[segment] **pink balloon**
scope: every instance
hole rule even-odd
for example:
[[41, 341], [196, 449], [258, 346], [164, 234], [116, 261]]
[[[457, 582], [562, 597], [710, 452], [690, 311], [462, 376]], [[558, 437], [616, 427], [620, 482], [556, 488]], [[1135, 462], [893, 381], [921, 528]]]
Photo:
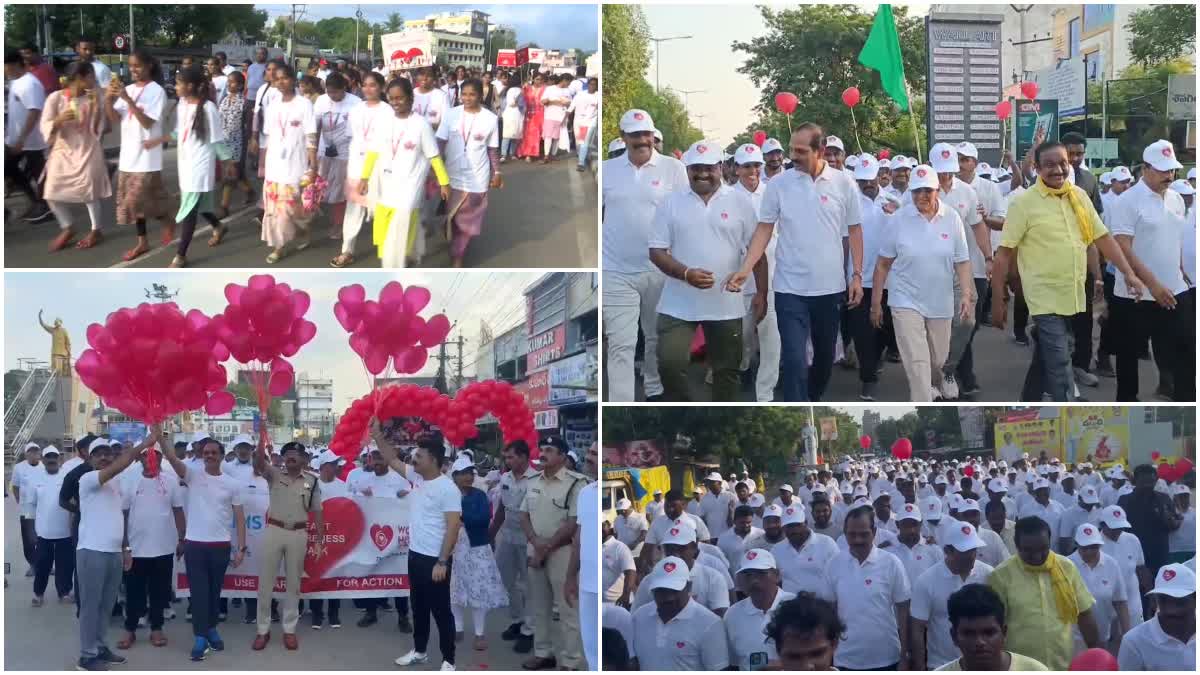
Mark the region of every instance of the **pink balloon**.
[[407, 347], [396, 364], [396, 369], [402, 373], [411, 374], [419, 372], [424, 366], [427, 361], [428, 353], [425, 348], [417, 347]]
[[224, 289], [224, 296], [229, 304], [238, 304], [245, 289], [245, 287], [232, 283], [228, 283]]
[[210, 396], [205, 406], [205, 411], [210, 415], [219, 415], [230, 412], [234, 407], [236, 402], [233, 394], [227, 391], [219, 391]]
[[349, 343], [353, 351], [361, 358], [365, 358], [370, 341], [369, 340], [364, 333], [353, 333], [349, 339]]
[[427, 306], [431, 298], [431, 294], [429, 290], [423, 287], [417, 286], [411, 286], [404, 292], [404, 299], [406, 308], [414, 314], [418, 313]]
[[274, 277], [269, 274], [261, 274], [259, 275], [252, 275], [249, 280], [248, 285], [249, 289], [257, 289], [268, 290], [276, 286]]
[[364, 361], [368, 372], [373, 375], [377, 375], [386, 369], [389, 357], [386, 351], [381, 346], [373, 345], [368, 348]]
[[305, 320], [301, 320], [296, 322], [293, 327], [293, 336], [297, 338], [297, 344], [302, 345], [306, 344], [314, 338], [317, 332], [316, 324], [310, 321]]
[[393, 311], [403, 305], [407, 294], [402, 285], [397, 281], [389, 281], [380, 292], [379, 303], [383, 306], [388, 308]]
[[366, 299], [366, 293], [364, 287], [359, 284], [352, 284], [341, 288], [338, 293], [338, 299], [348, 306], [361, 304]]
[[291, 296], [293, 312], [293, 317], [298, 319], [304, 316], [310, 307], [311, 299], [308, 293], [304, 291], [294, 291]]
[[230, 358], [231, 354], [229, 348], [222, 342], [216, 342], [211, 350], [213, 357], [218, 361], [224, 361]]
[[287, 393], [291, 388], [294, 381], [294, 374], [290, 371], [281, 370], [271, 373], [268, 389], [268, 393], [272, 396], [281, 396]]
[[446, 337], [450, 331], [451, 327], [449, 320], [442, 314], [438, 314], [430, 319], [427, 323], [421, 341], [421, 345], [427, 347], [432, 347], [441, 343]]
[[349, 310], [340, 300], [334, 306], [334, 313], [335, 317], [344, 330], [348, 332], [353, 332], [359, 322], [352, 320]]
[[106, 332], [104, 327], [100, 324], [94, 323], [87, 326], [86, 333], [87, 341], [90, 346], [95, 349], [100, 349], [99, 342], [102, 335]]
[[101, 366], [101, 359], [99, 353], [91, 349], [84, 351], [76, 361], [75, 366], [76, 371], [84, 378], [90, 378], [98, 371]]

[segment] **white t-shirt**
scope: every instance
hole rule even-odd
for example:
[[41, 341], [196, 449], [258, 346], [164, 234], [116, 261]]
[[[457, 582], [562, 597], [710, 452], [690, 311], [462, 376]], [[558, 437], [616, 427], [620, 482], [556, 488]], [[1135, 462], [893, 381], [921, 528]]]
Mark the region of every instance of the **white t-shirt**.
[[862, 223], [860, 191], [854, 179], [827, 164], [816, 180], [795, 169], [782, 172], [769, 182], [761, 204], [760, 219], [765, 222], [774, 222], [779, 230], [779, 246], [776, 253], [777, 269], [773, 277], [776, 292], [805, 296], [818, 296], [842, 292], [847, 289], [842, 263], [844, 259], [842, 240], [849, 235], [849, 227]]
[[821, 598], [836, 603], [839, 616], [847, 627], [845, 640], [840, 641], [834, 662], [840, 670], [860, 670], [880, 668], [900, 661], [900, 644], [894, 606], [911, 599], [911, 588], [902, 564], [897, 557], [874, 546], [865, 561], [861, 564], [848, 552], [841, 552], [831, 560], [826, 569], [824, 586], [817, 591]]
[[1173, 671], [1196, 672], [1196, 639], [1194, 633], [1186, 644], [1167, 634], [1161, 627], [1156, 616], [1142, 624], [1133, 627], [1122, 639], [1118, 656], [1118, 669], [1125, 672], [1140, 671]]
[[[983, 206], [986, 216], [994, 218], [1006, 218], [1008, 202], [1001, 193], [997, 184], [987, 179], [977, 175], [970, 185], [976, 191], [979, 201]], [[992, 254], [994, 255], [1002, 236], [1002, 231], [988, 228]], [[976, 278], [983, 278], [975, 270], [973, 257], [973, 273]], [[973, 233], [968, 235], [968, 241], [973, 240]]]
[[627, 656], [631, 659], [635, 657], [634, 646], [634, 637], [631, 613], [626, 609], [611, 602], [603, 602], [602, 607], [601, 624], [602, 628], [610, 628], [619, 632], [625, 641]]
[[234, 72], [237, 69], [233, 65], [227, 64], [222, 68], [223, 75], [227, 76]]
[[499, 147], [499, 131], [497, 115], [483, 107], [476, 113], [468, 113], [462, 105], [450, 110], [437, 130], [437, 138], [446, 142], [446, 155], [444, 159], [453, 189], [473, 193], [486, 193], [491, 175], [491, 166], [487, 149]]
[[29, 497], [39, 481], [48, 476], [43, 463], [39, 462], [36, 466], [31, 465], [26, 461], [21, 461], [13, 467], [10, 483], [13, 487], [18, 489], [20, 493], [20, 516], [24, 518], [30, 518], [34, 516], [34, 509], [29, 503]]
[[740, 191], [721, 184], [707, 202], [689, 188], [670, 194], [657, 210], [647, 248], [668, 249], [676, 260], [688, 267], [709, 270], [716, 280], [709, 289], [699, 289], [680, 279], [667, 276], [657, 309], [659, 313], [686, 321], [696, 321], [740, 319], [745, 313], [745, 305], [739, 294], [729, 293], [723, 286], [723, 281], [740, 268], [757, 224], [755, 209], [750, 199]]
[[[1155, 193], [1143, 182], [1139, 182], [1116, 199], [1111, 221], [1110, 231], [1113, 236], [1128, 235], [1133, 237], [1132, 248], [1134, 254], [1162, 285], [1175, 296], [1187, 289], [1181, 269], [1186, 209], [1181, 196], [1168, 188], [1161, 196]], [[1131, 299], [1123, 274], [1117, 269], [1114, 290], [1116, 297]], [[1143, 292], [1141, 301], [1154, 302], [1153, 296]]]
[[82, 476], [79, 481], [79, 498], [80, 520], [77, 550], [88, 550], [100, 552], [121, 553], [124, 534], [124, 525], [122, 511], [122, 494], [117, 480], [111, 480], [101, 485], [99, 479], [100, 471], [90, 471]]
[[228, 77], [225, 75], [222, 75], [211, 78], [212, 85], [216, 94], [216, 103], [218, 108], [225, 97], [227, 93], [228, 81]]
[[702, 516], [708, 529], [712, 536], [708, 538], [718, 537], [731, 527], [728, 523], [729, 517], [733, 510], [731, 506], [737, 498], [731, 491], [723, 490], [718, 495], [708, 491], [701, 497], [700, 504]]
[[[1107, 643], [1110, 637], [1112, 624], [1116, 618], [1116, 611], [1112, 602], [1128, 601], [1127, 583], [1118, 563], [1109, 555], [1101, 551], [1099, 560], [1095, 568], [1085, 564], [1077, 550], [1067, 557], [1078, 570], [1082, 580], [1095, 600], [1092, 611], [1099, 629], [1099, 635], [1102, 644]], [[1077, 626], [1073, 626], [1072, 631], [1076, 636], [1078, 644], [1083, 644]]]
[[414, 90], [413, 113], [424, 117], [433, 129], [437, 130], [450, 106], [446, 93], [440, 89], [435, 88], [427, 93], [423, 93], [419, 90]]
[[920, 575], [930, 568], [941, 563], [944, 557], [941, 548], [936, 545], [925, 543], [924, 538], [919, 538], [917, 544], [911, 548], [903, 543], [885, 549], [901, 560], [910, 583], [913, 584]]
[[973, 277], [980, 279], [986, 278], [986, 265], [984, 256], [975, 238], [974, 225], [983, 222], [977, 207], [981, 200], [976, 190], [970, 185], [954, 176], [949, 193], [939, 189], [939, 201], [948, 205], [959, 215], [967, 242]]
[[[880, 196], [873, 200], [862, 194], [860, 198], [862, 217], [863, 252], [862, 261], [862, 284], [864, 288], [873, 288], [873, 276], [881, 242], [890, 230], [892, 215], [883, 211], [882, 206], [884, 200]], [[846, 261], [846, 274], [848, 279], [853, 275], [853, 260], [849, 256]]]
[[97, 59], [93, 59], [91, 62], [95, 75], [97, 83], [101, 90], [107, 87], [113, 76], [110, 68], [105, 64]]
[[202, 466], [189, 467], [183, 479], [187, 486], [186, 503], [186, 540], [205, 543], [231, 542], [235, 532], [232, 528], [234, 521], [233, 507], [243, 505], [242, 493], [243, 485], [238, 480], [224, 473], [214, 476], [206, 472]]
[[348, 154], [349, 160], [347, 177], [357, 180], [361, 176], [367, 153], [375, 148], [380, 130], [386, 126], [389, 119], [395, 118], [394, 112], [385, 102], [378, 102], [374, 106], [364, 103], [351, 109], [348, 114], [349, 131], [351, 138]]
[[726, 559], [730, 562], [729, 571], [734, 574], [738, 572], [744, 553], [749, 548], [746, 543], [766, 534], [762, 529], [752, 525], [750, 530], [745, 537], [737, 534], [735, 529], [731, 527], [718, 538], [717, 545], [725, 555]]
[[[1139, 538], [1131, 532], [1121, 532], [1115, 542], [1103, 535], [1102, 539], [1101, 552], [1110, 555], [1118, 564], [1124, 577], [1124, 584], [1127, 589], [1139, 589], [1139, 583], [1136, 571], [1137, 567], [1145, 565], [1144, 552]], [[1142, 622], [1142, 604], [1140, 591], [1127, 593], [1132, 626]]]
[[253, 479], [254, 475], [253, 462], [250, 461], [243, 464], [236, 458], [232, 461], [222, 463], [221, 472], [234, 478], [240, 483], [249, 484]]
[[744, 671], [760, 669], [769, 662], [776, 660], [777, 654], [775, 645], [765, 634], [765, 629], [780, 603], [793, 599], [796, 595], [778, 588], [771, 606], [766, 612], [755, 607], [751, 598], [747, 597], [737, 602], [728, 609], [723, 617], [723, 621], [730, 651], [730, 659], [739, 669]]
[[320, 480], [319, 485], [322, 501], [323, 502], [336, 497], [346, 497], [350, 496], [349, 487], [346, 482], [336, 477], [334, 480], [327, 482]]
[[[46, 95], [42, 84], [32, 73], [28, 71], [19, 78], [8, 83], [9, 90], [7, 100], [5, 145], [12, 145], [16, 143], [30, 114], [39, 116], [44, 108]], [[40, 128], [40, 124], [35, 123], [27, 136], [23, 146], [24, 151], [45, 150], [47, 145]]]
[[1018, 498], [1018, 517], [1037, 516], [1046, 522], [1051, 529], [1051, 542], [1057, 542], [1060, 537], [1065, 535], [1061, 532], [1060, 525], [1064, 510], [1060, 503], [1050, 500], [1044, 507], [1032, 497], [1022, 505]]
[[[749, 198], [754, 209], [756, 225], [760, 220], [762, 198], [765, 193], [766, 185], [765, 181], [760, 179], [756, 189], [753, 193], [745, 187], [739, 179], [732, 186], [733, 190]], [[764, 254], [768, 264], [768, 294], [773, 288], [772, 278], [775, 271], [775, 256], [778, 239], [778, 230], [774, 229]], [[747, 279], [743, 288], [743, 296], [752, 296], [756, 294], [757, 288], [755, 277], [752, 273]]]
[[462, 513], [462, 495], [451, 479], [443, 474], [433, 480], [424, 482], [420, 489], [415, 491], [410, 496], [409, 512], [410, 520], [410, 550], [421, 555], [436, 557], [441, 554], [442, 542], [446, 532], [445, 513]]
[[1188, 212], [1183, 231], [1183, 270], [1190, 281], [1190, 286], [1194, 288], [1197, 283], [1196, 271], [1197, 251], [1197, 212], [1194, 206]]
[[128, 531], [129, 544], [134, 557], [145, 558], [164, 556], [175, 552], [178, 538], [173, 512], [173, 508], [183, 508], [185, 501], [184, 492], [175, 476], [163, 473], [153, 479], [140, 475], [126, 484], [123, 496], [123, 509], [129, 510]]
[[927, 666], [936, 667], [960, 658], [962, 652], [953, 644], [947, 606], [949, 596], [968, 584], [986, 584], [993, 567], [977, 561], [965, 581], [958, 574], [952, 573], [945, 563], [939, 561], [936, 565], [925, 570], [912, 582], [912, 595], [910, 608], [911, 618], [926, 622], [926, 632]]
[[603, 257], [602, 264], [605, 271], [633, 274], [651, 271], [658, 273], [648, 257], [648, 242], [652, 234], [656, 210], [673, 191], [690, 187], [684, 165], [679, 160], [654, 151], [647, 162], [640, 167], [634, 167], [627, 154], [603, 161], [603, 218], [602, 237]]
[[580, 491], [577, 498], [577, 523], [580, 529], [580, 563], [579, 588], [580, 592], [599, 593], [595, 571], [600, 561], [599, 531], [598, 483], [594, 481], [584, 486]]
[[71, 536], [70, 513], [60, 506], [59, 496], [66, 473], [60, 469], [56, 474], [51, 475], [43, 471], [41, 476], [35, 476], [26, 480], [22, 487], [22, 502], [28, 504], [31, 511], [30, 516], [34, 518], [34, 527], [36, 536], [47, 539], [63, 539]]
[[365, 496], [368, 488], [372, 496], [394, 499], [400, 499], [400, 492], [412, 492], [413, 488], [412, 483], [397, 472], [389, 469], [386, 473], [381, 476], [372, 471], [366, 472], [353, 476], [348, 488], [351, 493]]
[[[598, 119], [600, 97], [599, 93], [590, 93], [584, 90], [575, 95], [567, 111], [574, 111], [575, 115], [573, 124], [576, 128], [587, 127], [594, 127]], [[585, 139], [576, 139], [581, 142]]]
[[654, 603], [645, 604], [632, 613], [634, 642], [631, 648], [642, 671], [721, 671], [730, 665], [728, 646], [721, 617], [692, 600], [670, 621], [664, 624], [658, 614]]
[[[729, 594], [732, 589], [732, 579], [728, 577], [728, 572], [715, 566], [712, 560], [705, 562], [702, 554], [692, 567], [690, 573], [691, 585], [690, 592], [693, 599], [707, 609], [714, 611], [727, 609], [730, 605]], [[643, 605], [655, 605], [650, 585], [642, 581], [630, 605], [635, 609]]]
[[270, 106], [265, 118], [265, 132], [268, 137], [268, 147], [265, 177], [267, 181], [289, 185], [298, 186], [308, 168], [307, 157], [307, 134], [316, 134], [316, 119], [311, 101], [301, 96], [295, 96], [289, 101], [285, 102], [281, 99]]
[[351, 138], [348, 119], [350, 111], [362, 105], [362, 100], [353, 94], [345, 93], [340, 101], [335, 101], [327, 94], [320, 95], [314, 105], [314, 114], [317, 118], [320, 128], [318, 151], [318, 158], [326, 157], [326, 146], [332, 141], [338, 153], [337, 159], [349, 160]]
[[649, 530], [649, 523], [643, 515], [635, 511], [630, 511], [628, 515], [624, 516], [618, 515], [614, 521], [613, 525], [617, 539], [624, 543], [627, 546], [633, 547], [640, 536]]
[[262, 124], [259, 128], [259, 140], [260, 150], [265, 149], [268, 141], [266, 130], [267, 113], [270, 107], [281, 100], [282, 94], [276, 89], [272, 83], [263, 83], [255, 94], [254, 117], [257, 123]]
[[423, 185], [430, 168], [431, 159], [438, 156], [439, 152], [432, 128], [423, 117], [411, 114], [406, 118], [398, 118], [393, 115], [387, 118], [377, 117], [373, 121], [380, 126], [377, 130], [372, 130], [375, 142], [374, 150], [378, 155], [373, 171], [379, 173], [381, 184], [380, 203], [390, 207], [411, 206]]
[[887, 280], [889, 307], [911, 309], [928, 319], [950, 319], [955, 314], [953, 287], [955, 275], [955, 264], [969, 260], [968, 246], [959, 216], [943, 202], [939, 204], [938, 214], [930, 221], [910, 204], [904, 206], [894, 214], [879, 248], [879, 257], [894, 258]]
[[129, 173], [140, 173], [162, 171], [162, 144], [148, 150], [142, 147], [142, 143], [152, 138], [161, 138], [163, 110], [167, 103], [167, 92], [156, 82], [150, 82], [142, 86], [135, 84], [126, 85], [125, 90], [132, 99], [135, 106], [155, 122], [147, 130], [130, 111], [130, 105], [120, 98], [113, 103], [113, 108], [121, 117], [121, 154], [118, 167], [123, 171]]
[[[215, 189], [215, 168], [217, 160], [212, 144], [224, 140], [224, 131], [216, 105], [206, 100], [200, 105], [191, 104], [182, 99], [178, 103], [175, 114], [176, 119], [177, 149], [179, 184], [181, 192], [209, 192]], [[196, 115], [203, 115], [206, 135], [204, 139], [193, 133], [192, 128]]]
[[644, 543], [655, 545], [660, 545], [665, 535], [670, 528], [685, 520], [691, 524], [696, 530], [698, 539], [705, 542], [712, 538], [710, 531], [702, 517], [698, 513], [686, 512], [681, 514], [679, 518], [673, 520], [665, 516], [652, 521]]
[[624, 572], [636, 570], [635, 562], [631, 550], [627, 546], [614, 536], [605, 541], [602, 548], [603, 552], [602, 585], [605, 595], [604, 600], [608, 602], [615, 602], [624, 590]]
[[1169, 533], [1169, 551], [1173, 553], [1178, 552], [1196, 552], [1196, 509], [1190, 506], [1188, 511], [1182, 514], [1183, 521], [1178, 529]]
[[[562, 122], [566, 116], [566, 105], [559, 103], [547, 103], [544, 107], [544, 120], [551, 121]], [[542, 96], [543, 100], [570, 99], [571, 97], [566, 88], [557, 86], [548, 86], [544, 91]]]
[[794, 593], [807, 592], [818, 593], [822, 585], [824, 571], [830, 562], [839, 552], [834, 539], [814, 531], [798, 551], [786, 538], [770, 548], [780, 573], [782, 589]]

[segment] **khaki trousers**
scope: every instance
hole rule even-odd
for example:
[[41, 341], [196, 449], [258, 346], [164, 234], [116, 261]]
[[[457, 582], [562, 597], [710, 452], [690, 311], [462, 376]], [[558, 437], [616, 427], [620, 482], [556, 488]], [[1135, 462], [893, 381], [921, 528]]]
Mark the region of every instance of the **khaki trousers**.
[[[543, 568], [529, 568], [529, 611], [532, 616], [534, 625], [534, 655], [540, 658], [556, 658], [558, 667], [573, 670], [583, 670], [582, 652], [578, 608], [567, 605], [563, 592], [570, 558], [570, 546], [563, 546], [554, 551], [547, 559]], [[557, 623], [553, 618], [553, 610], [557, 608], [559, 616]]]
[[283, 633], [295, 633], [299, 618], [298, 606], [303, 565], [308, 541], [307, 529], [288, 530], [269, 524], [263, 538], [262, 557], [259, 576], [257, 616], [257, 633], [261, 635], [270, 633], [272, 593], [280, 563], [282, 557], [285, 565], [286, 594], [281, 603]]
[[910, 400], [916, 402], [932, 402], [931, 385], [938, 388], [942, 381], [942, 367], [949, 351], [951, 319], [927, 319], [913, 309], [892, 307], [891, 311], [897, 344], [910, 389]]

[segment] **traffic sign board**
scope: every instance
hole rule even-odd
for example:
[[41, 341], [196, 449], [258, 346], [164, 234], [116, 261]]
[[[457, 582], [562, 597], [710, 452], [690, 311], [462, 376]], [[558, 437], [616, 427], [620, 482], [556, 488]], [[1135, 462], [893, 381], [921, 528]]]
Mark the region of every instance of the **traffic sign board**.
[[119, 34], [114, 37], [113, 43], [116, 50], [121, 50], [125, 49], [127, 42], [127, 38], [123, 35]]

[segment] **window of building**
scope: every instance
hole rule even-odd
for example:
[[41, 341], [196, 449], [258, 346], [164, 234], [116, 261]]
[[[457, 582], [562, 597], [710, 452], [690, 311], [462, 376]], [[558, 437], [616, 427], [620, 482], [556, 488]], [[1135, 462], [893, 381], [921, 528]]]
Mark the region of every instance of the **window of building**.
[[1078, 17], [1070, 20], [1068, 24], [1068, 34], [1067, 55], [1068, 59], [1076, 58], [1079, 54], [1079, 48], [1081, 24], [1081, 19]]

